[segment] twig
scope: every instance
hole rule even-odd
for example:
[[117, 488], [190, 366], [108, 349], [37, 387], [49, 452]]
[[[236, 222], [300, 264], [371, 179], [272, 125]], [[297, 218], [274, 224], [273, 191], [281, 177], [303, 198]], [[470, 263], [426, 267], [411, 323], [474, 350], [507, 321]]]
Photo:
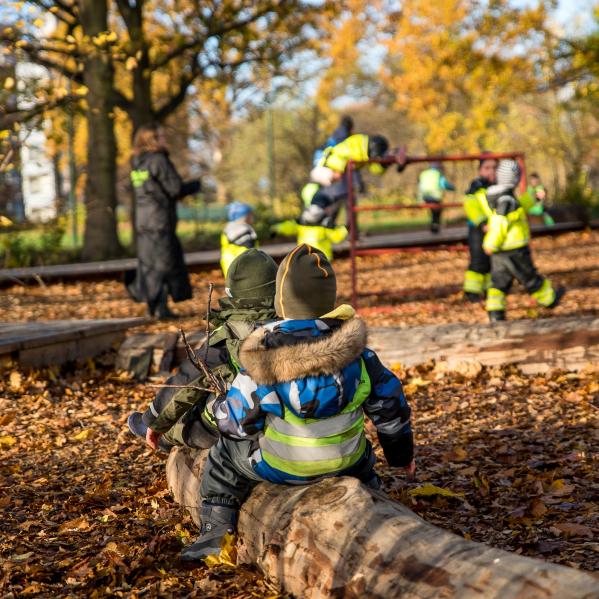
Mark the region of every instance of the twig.
[[[184, 330], [180, 329], [182, 337], [186, 350], [187, 356], [194, 366], [209, 382], [211, 387], [211, 391], [218, 395], [226, 393], [226, 384], [222, 376], [218, 375], [218, 376], [211, 372], [206, 362], [198, 357], [187, 340]], [[208, 344], [208, 339], [204, 342]]]
[[204, 362], [207, 364], [209, 346], [210, 332], [211, 303], [212, 294], [214, 286], [210, 281], [208, 289], [207, 309], [206, 320], [206, 336], [205, 341]]
[[212, 393], [213, 391], [212, 389], [195, 385], [184, 385], [162, 384], [149, 384], [148, 387], [159, 388], [167, 388], [188, 389], [192, 389]]
[[[204, 368], [202, 366], [199, 362], [195, 353], [188, 341], [184, 330], [181, 327], [180, 331], [185, 348], [188, 359], [189, 359], [199, 372], [204, 372]], [[208, 341], [206, 338], [206, 343]]]

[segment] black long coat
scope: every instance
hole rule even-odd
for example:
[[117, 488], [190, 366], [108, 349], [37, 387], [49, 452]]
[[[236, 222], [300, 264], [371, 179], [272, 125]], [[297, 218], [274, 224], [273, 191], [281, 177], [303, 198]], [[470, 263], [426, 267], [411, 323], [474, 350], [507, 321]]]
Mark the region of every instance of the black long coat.
[[180, 198], [199, 191], [200, 185], [198, 181], [184, 183], [169, 158], [167, 152], [152, 152], [133, 157], [131, 177], [136, 201], [136, 222], [138, 266], [134, 278], [126, 282], [128, 291], [135, 301], [152, 303], [157, 301], [164, 284], [175, 303], [192, 298], [192, 291], [181, 245], [176, 235], [177, 217], [176, 204]]

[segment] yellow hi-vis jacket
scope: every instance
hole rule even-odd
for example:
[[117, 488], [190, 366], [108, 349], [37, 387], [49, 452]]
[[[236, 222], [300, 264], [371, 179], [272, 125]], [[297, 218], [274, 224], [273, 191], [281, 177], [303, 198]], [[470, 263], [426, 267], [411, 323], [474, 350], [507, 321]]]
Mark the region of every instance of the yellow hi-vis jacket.
[[483, 248], [493, 253], [517, 249], [528, 245], [530, 238], [530, 231], [526, 211], [513, 196], [505, 196], [500, 198], [488, 221], [488, 229], [483, 241]]
[[279, 234], [285, 236], [292, 236], [297, 235], [297, 244], [300, 245], [305, 243], [322, 251], [330, 261], [333, 257], [333, 252], [332, 245], [340, 243], [345, 240], [348, 234], [347, 228], [341, 225], [331, 228], [318, 225], [304, 225], [292, 220], [288, 220], [274, 226], [273, 229]]
[[221, 236], [221, 258], [220, 263], [224, 276], [226, 277], [229, 266], [237, 257], [252, 247], [257, 248], [258, 246], [256, 233], [248, 223], [234, 221], [227, 224]]
[[[326, 148], [322, 157], [319, 161], [317, 166], [324, 166], [340, 173], [344, 172], [350, 160], [360, 163], [366, 162], [369, 158], [368, 153], [368, 147], [369, 139], [368, 135], [362, 134], [354, 134], [345, 139], [345, 140], [334, 146]], [[383, 165], [377, 163], [367, 164], [368, 171], [376, 175], [382, 175], [385, 171]], [[361, 168], [366, 165], [357, 165], [357, 168]]]
[[468, 221], [476, 227], [489, 220], [493, 212], [489, 205], [485, 188], [480, 188], [475, 193], [466, 195], [464, 199], [464, 208]]

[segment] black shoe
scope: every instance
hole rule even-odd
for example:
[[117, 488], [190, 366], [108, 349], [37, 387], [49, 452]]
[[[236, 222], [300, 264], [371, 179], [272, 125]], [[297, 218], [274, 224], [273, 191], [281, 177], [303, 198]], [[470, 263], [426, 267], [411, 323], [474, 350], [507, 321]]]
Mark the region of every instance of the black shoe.
[[174, 313], [166, 306], [159, 306], [156, 312], [156, 318], [161, 321], [178, 319], [180, 316]]
[[490, 322], [495, 322], [504, 321], [506, 320], [505, 311], [489, 311], [488, 314]]
[[431, 224], [430, 229], [431, 233], [436, 234], [438, 234], [440, 231], [440, 225], [436, 224]]
[[[148, 427], [143, 421], [142, 414], [139, 412], [133, 412], [128, 418], [127, 423], [129, 430], [135, 435], [141, 438], [145, 441]], [[169, 453], [173, 446], [161, 436], [158, 444], [159, 450]]]
[[185, 565], [198, 564], [210, 557], [217, 559], [223, 557], [229, 562], [231, 557], [223, 555], [223, 550], [227, 544], [227, 535], [233, 544], [234, 540], [235, 528], [239, 511], [237, 507], [222, 505], [213, 505], [203, 501], [200, 515], [201, 523], [200, 536], [190, 545], [183, 549], [180, 555], [181, 562]]
[[547, 306], [548, 309], [552, 309], [556, 307], [560, 302], [562, 298], [565, 294], [567, 290], [563, 287], [559, 287], [559, 288], [555, 290], [555, 296], [554, 300], [551, 304]]
[[464, 292], [464, 297], [468, 302], [477, 303], [482, 301], [484, 295], [480, 294], [471, 292]]

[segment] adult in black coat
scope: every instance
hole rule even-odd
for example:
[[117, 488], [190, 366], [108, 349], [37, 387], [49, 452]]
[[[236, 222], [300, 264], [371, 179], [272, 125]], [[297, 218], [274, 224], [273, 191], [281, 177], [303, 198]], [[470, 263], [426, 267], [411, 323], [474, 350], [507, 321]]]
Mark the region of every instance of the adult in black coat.
[[192, 298], [192, 291], [181, 245], [176, 235], [177, 218], [176, 201], [187, 195], [197, 193], [200, 189], [200, 182], [196, 180], [184, 183], [169, 158], [163, 130], [158, 124], [148, 124], [139, 128], [134, 139], [131, 178], [136, 202], [135, 221], [138, 265], [134, 276], [125, 277], [127, 288], [134, 301], [147, 302], [149, 315], [161, 319], [173, 317], [167, 305], [169, 294], [176, 303]]

